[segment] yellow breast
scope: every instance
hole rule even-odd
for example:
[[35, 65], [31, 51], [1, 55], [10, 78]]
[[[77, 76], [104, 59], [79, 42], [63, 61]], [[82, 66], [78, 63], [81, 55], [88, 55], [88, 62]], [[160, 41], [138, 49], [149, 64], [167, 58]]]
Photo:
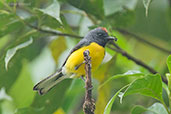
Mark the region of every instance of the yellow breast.
[[84, 70], [85, 64], [82, 64], [76, 71], [75, 68], [75, 67], [81, 64], [82, 63], [83, 63], [84, 59], [83, 52], [88, 49], [90, 53], [92, 67], [92, 71], [96, 70], [101, 63], [103, 59], [105, 54], [105, 50], [104, 47], [101, 46], [96, 43], [92, 42], [94, 43], [89, 44], [91, 45], [85, 46], [73, 52], [70, 56], [66, 62], [65, 67], [64, 65], [66, 74], [70, 74], [72, 73], [76, 74], [76, 76], [86, 75], [85, 74], [85, 68]]

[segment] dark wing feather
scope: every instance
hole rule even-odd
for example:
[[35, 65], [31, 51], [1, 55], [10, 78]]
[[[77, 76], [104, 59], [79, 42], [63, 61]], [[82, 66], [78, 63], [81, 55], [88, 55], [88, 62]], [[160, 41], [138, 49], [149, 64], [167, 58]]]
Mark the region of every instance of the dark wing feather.
[[66, 63], [66, 62], [71, 54], [75, 51], [79, 49], [84, 46], [86, 46], [90, 44], [86, 39], [82, 39], [70, 52], [62, 66], [63, 67]]

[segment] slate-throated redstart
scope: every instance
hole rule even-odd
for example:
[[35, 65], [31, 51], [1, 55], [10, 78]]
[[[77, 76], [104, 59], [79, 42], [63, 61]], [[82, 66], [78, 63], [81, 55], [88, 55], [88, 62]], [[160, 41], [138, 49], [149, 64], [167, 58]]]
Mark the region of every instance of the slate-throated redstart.
[[98, 67], [101, 63], [103, 59], [105, 54], [105, 50], [104, 48], [108, 41], [115, 40], [115, 41], [118, 40], [114, 37], [110, 37], [107, 32], [106, 28], [100, 27], [98, 27], [88, 32], [88, 33], [71, 51], [60, 69], [53, 74], [44, 79], [34, 86], [33, 90], [34, 90], [38, 91], [40, 95], [42, 95], [46, 93], [53, 87], [58, 83], [67, 78], [70, 78], [83, 76], [85, 75], [85, 71], [84, 66], [85, 68], [83, 52], [88, 49], [90, 53], [92, 68], [92, 72], [98, 68]]

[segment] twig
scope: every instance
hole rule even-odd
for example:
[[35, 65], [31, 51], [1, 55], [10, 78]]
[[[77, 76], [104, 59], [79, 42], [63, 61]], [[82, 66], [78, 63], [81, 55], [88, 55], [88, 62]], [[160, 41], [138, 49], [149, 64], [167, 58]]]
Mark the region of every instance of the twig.
[[89, 55], [90, 51], [89, 53], [89, 50], [85, 50], [87, 51], [84, 51], [83, 56], [84, 54], [85, 68], [86, 75], [85, 88], [86, 88], [85, 99], [83, 106], [83, 110], [85, 114], [94, 114], [95, 108], [95, 102], [93, 98], [92, 100], [92, 87], [93, 89], [91, 78], [91, 59]]
[[[158, 46], [158, 45], [152, 43], [146, 40], [145, 40], [139, 36], [136, 35], [127, 31], [121, 29], [117, 29], [118, 31], [124, 34], [132, 36], [141, 41], [145, 43], [158, 49], [166, 53], [171, 54], [171, 51]], [[63, 36], [67, 36], [77, 38], [84, 38], [81, 36], [75, 35], [64, 33], [60, 33], [55, 31], [42, 29], [43, 28], [39, 28], [35, 26], [31, 25], [28, 24], [28, 26], [37, 30], [41, 32], [47, 33], [55, 35]]]
[[26, 23], [29, 27], [37, 30], [41, 32], [42, 32], [55, 35], [62, 36], [68, 36], [69, 37], [80, 38], [78, 39], [82, 38], [83, 38], [83, 37], [76, 35], [69, 34], [65, 33], [61, 33], [56, 31], [48, 30], [43, 29], [36, 26], [34, 26], [30, 24]]
[[116, 29], [123, 34], [131, 36], [134, 38], [135, 38], [140, 41], [145, 43], [153, 47], [162, 51], [166, 53], [171, 54], [171, 50], [166, 49], [155, 44], [146, 40], [143, 38], [135, 34], [125, 30], [121, 29]]
[[[142, 61], [138, 59], [137, 59], [131, 55], [129, 54], [121, 48], [114, 42], [111, 42], [111, 44], [116, 48], [113, 48], [110, 46], [107, 47], [110, 48], [110, 49], [122, 54], [122, 55], [126, 57], [130, 60], [131, 60], [138, 65], [142, 66], [143, 67], [149, 71], [150, 72], [154, 74], [158, 73], [156, 70], [146, 64]], [[165, 78], [164, 79], [162, 75], [161, 77], [163, 82], [167, 84], [167, 80]]]
[[121, 49], [115, 48], [113, 48], [109, 46], [107, 47], [117, 52], [122, 54], [122, 55], [126, 57], [130, 60], [134, 61], [136, 64], [141, 66], [148, 70], [150, 72], [154, 74], [158, 72], [156, 71], [152, 68], [141, 61], [137, 59], [131, 55], [129, 54], [125, 51]]

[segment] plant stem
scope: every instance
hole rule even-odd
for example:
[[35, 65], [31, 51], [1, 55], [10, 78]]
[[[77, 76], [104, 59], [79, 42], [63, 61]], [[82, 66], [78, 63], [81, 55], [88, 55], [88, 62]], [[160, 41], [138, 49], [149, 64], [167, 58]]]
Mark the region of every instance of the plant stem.
[[92, 100], [92, 87], [93, 89], [91, 78], [91, 57], [89, 55], [90, 51], [89, 53], [89, 50], [85, 50], [83, 54], [84, 54], [85, 68], [86, 76], [85, 85], [86, 91], [85, 96], [85, 100], [83, 106], [83, 110], [85, 114], [94, 114], [95, 108], [95, 102], [93, 98]]
[[[148, 70], [150, 72], [154, 74], [158, 73], [156, 70], [146, 64], [142, 61], [136, 58], [129, 54], [121, 48], [114, 42], [111, 42], [111, 44], [116, 48], [114, 48], [110, 46], [107, 47], [117, 52], [122, 54], [122, 55], [126, 57], [130, 60], [136, 63], [136, 64], [141, 66]], [[168, 83], [166, 79], [164, 78], [162, 77], [164, 76], [161, 77], [163, 82], [167, 84]]]
[[150, 46], [151, 46], [157, 49], [162, 51], [163, 52], [168, 53], [166, 54], [171, 54], [171, 50], [166, 49], [157, 45], [153, 43], [148, 41], [149, 40], [146, 40], [143, 38], [135, 34], [130, 32], [123, 29], [115, 29], [118, 31], [123, 34], [131, 36], [137, 40], [139, 40], [139, 41], [149, 45]]

